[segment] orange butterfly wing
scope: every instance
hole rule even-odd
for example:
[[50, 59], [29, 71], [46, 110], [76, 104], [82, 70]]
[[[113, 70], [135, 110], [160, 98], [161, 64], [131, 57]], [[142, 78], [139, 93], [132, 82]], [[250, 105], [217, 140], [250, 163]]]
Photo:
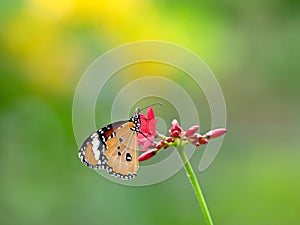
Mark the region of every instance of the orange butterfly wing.
[[122, 179], [131, 179], [135, 177], [138, 169], [138, 152], [137, 131], [135, 130], [137, 126], [133, 119], [128, 121], [120, 121], [104, 127], [96, 132], [86, 139], [81, 148], [78, 154], [83, 164], [93, 169], [106, 169], [110, 174]]
[[106, 141], [107, 149], [103, 153], [107, 160], [108, 172], [114, 175], [126, 179], [135, 177], [138, 169], [138, 150], [137, 133], [131, 130], [133, 126], [133, 122], [127, 122], [118, 128], [115, 132], [115, 136], [111, 138]]

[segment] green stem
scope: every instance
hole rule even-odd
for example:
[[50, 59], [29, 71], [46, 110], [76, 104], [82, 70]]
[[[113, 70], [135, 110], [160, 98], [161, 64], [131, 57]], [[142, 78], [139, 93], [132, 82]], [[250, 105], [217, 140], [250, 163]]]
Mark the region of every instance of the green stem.
[[185, 153], [183, 144], [179, 144], [177, 147], [177, 151], [178, 151], [182, 161], [183, 161], [187, 175], [192, 185], [198, 201], [205, 219], [207, 225], [213, 225], [213, 222], [211, 217], [207, 206], [197, 178]]

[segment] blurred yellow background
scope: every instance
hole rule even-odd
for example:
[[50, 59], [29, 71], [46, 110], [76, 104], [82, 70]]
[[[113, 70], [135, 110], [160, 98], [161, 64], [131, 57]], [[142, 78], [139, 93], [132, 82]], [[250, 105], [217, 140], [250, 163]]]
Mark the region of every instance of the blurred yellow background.
[[[161, 224], [204, 224], [202, 214], [183, 170], [166, 182], [146, 187], [126, 187], [107, 181], [82, 165], [77, 157], [78, 147], [75, 142], [72, 130], [72, 101], [76, 86], [88, 65], [100, 55], [113, 48], [125, 43], [142, 40], [162, 40], [177, 43], [197, 53], [213, 70], [223, 90], [228, 110], [228, 133], [218, 157], [209, 168], [198, 176], [203, 188], [215, 224], [230, 225], [276, 225], [300, 223], [300, 177], [299, 124], [300, 106], [299, 102], [300, 66], [300, 2], [295, 0], [255, 1], [248, 2], [231, 0], [211, 2], [200, 1], [142, 0], [85, 1], [73, 0], [60, 1], [56, 0], [5, 0], [0, 3], [0, 141], [0, 175], [1, 181], [0, 204], [0, 224], [136, 224], [140, 225]], [[197, 170], [201, 153], [196, 153], [191, 160]]]

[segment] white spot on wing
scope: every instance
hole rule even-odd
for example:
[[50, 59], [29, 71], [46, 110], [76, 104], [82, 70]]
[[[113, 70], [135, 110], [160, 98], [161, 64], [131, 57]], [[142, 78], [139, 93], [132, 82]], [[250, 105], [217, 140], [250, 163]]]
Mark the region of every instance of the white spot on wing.
[[96, 159], [98, 160], [100, 157], [100, 151], [98, 150], [100, 143], [99, 138], [98, 140], [98, 135], [96, 136], [92, 135], [94, 136], [92, 142], [91, 140], [92, 148], [93, 152], [95, 156], [95, 160]]

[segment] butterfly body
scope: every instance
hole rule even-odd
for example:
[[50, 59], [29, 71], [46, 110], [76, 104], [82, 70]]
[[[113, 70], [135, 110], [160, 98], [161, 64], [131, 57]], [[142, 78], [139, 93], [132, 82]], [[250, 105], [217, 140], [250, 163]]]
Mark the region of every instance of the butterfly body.
[[80, 149], [78, 155], [83, 164], [93, 169], [106, 169], [108, 173], [118, 178], [125, 179], [131, 179], [135, 177], [138, 169], [138, 146], [137, 137], [140, 130], [140, 115], [136, 112], [129, 120], [116, 122], [106, 126], [93, 133], [85, 140]]

